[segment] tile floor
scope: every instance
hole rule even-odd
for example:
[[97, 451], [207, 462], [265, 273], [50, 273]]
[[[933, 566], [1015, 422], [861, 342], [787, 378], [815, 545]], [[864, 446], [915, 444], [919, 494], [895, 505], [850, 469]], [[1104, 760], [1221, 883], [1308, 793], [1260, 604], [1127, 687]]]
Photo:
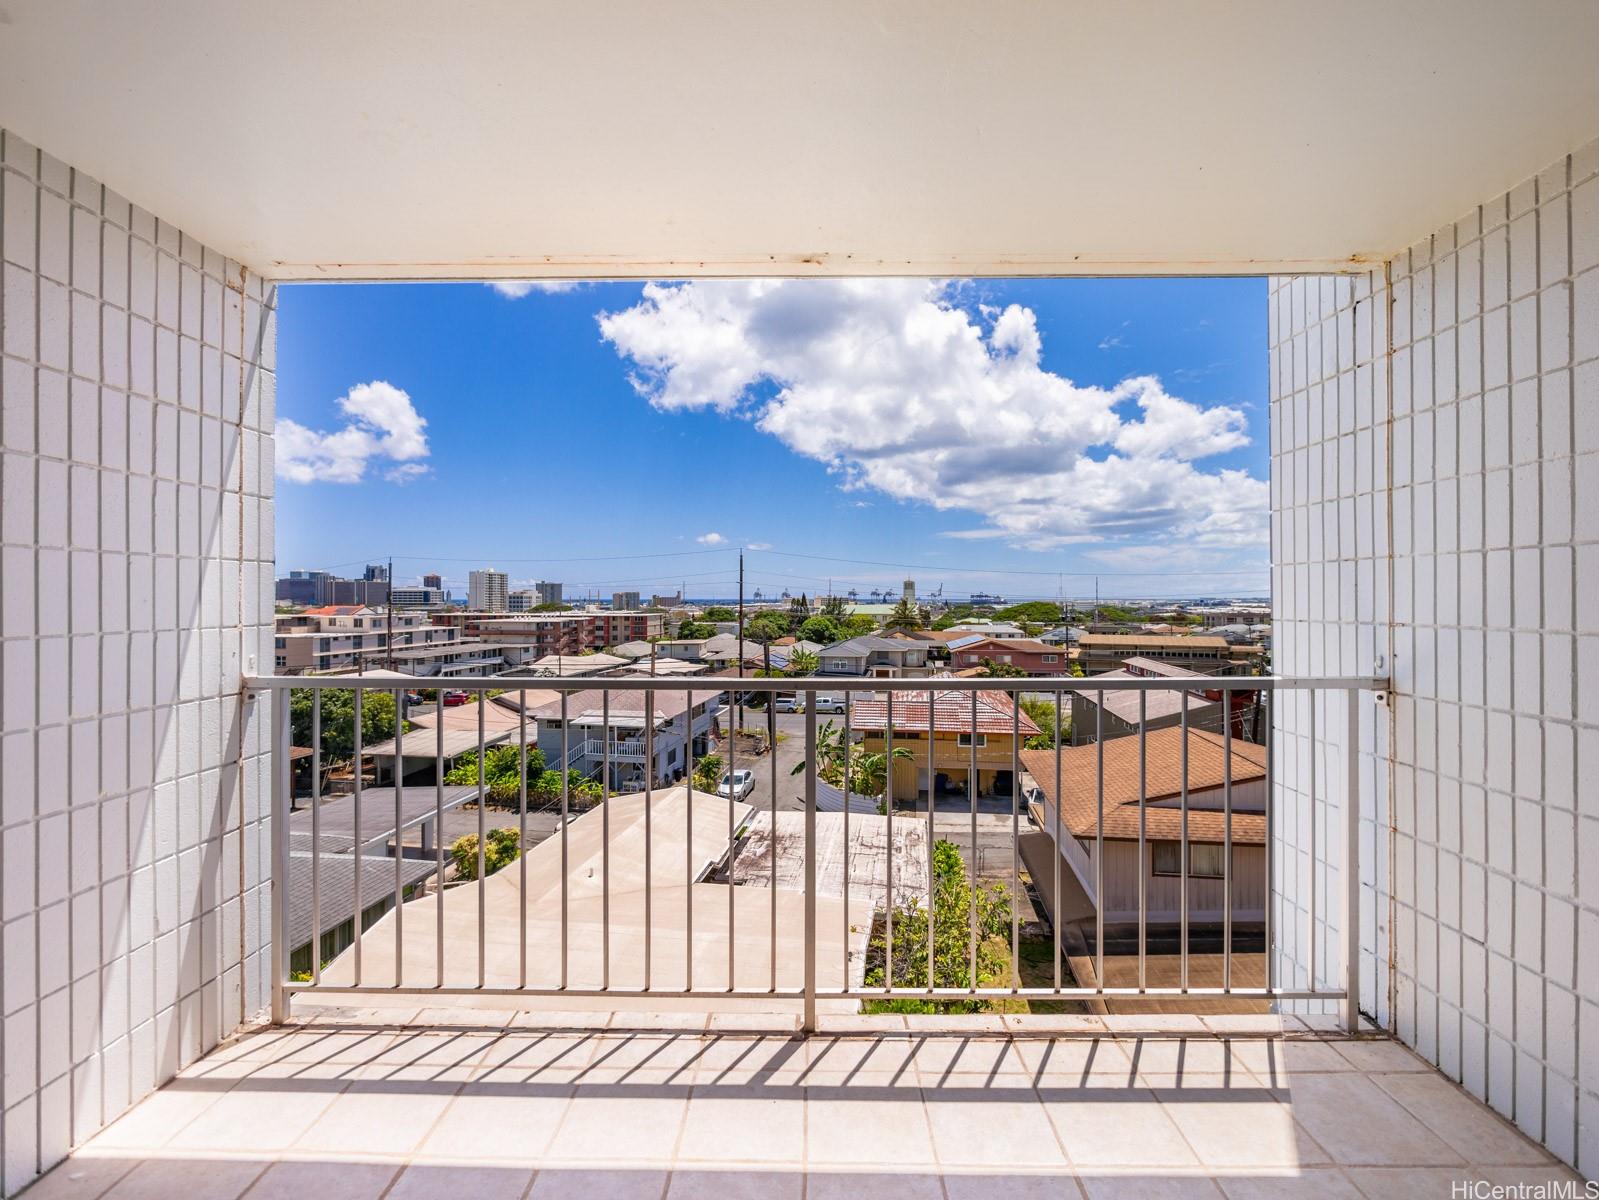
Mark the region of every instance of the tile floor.
[[928, 1018], [836, 1019], [810, 1039], [734, 1016], [679, 1018], [680, 1029], [588, 1029], [595, 1015], [344, 1011], [285, 1028], [247, 1033], [183, 1072], [26, 1192], [27, 1199], [402, 1200], [449, 1196], [486, 1200], [758, 1198], [951, 1200], [1130, 1197], [1447, 1197], [1458, 1179], [1513, 1185], [1577, 1177], [1398, 1044], [1374, 1036], [1353, 1040], [1284, 1017], [984, 1018], [956, 1033]]

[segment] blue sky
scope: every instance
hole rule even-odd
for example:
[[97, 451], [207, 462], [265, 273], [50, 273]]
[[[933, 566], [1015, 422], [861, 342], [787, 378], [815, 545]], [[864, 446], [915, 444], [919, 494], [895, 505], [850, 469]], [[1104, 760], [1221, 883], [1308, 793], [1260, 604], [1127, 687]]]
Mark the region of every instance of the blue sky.
[[279, 568], [349, 569], [392, 556], [401, 581], [435, 569], [460, 586], [472, 566], [494, 565], [518, 580], [560, 578], [571, 591], [670, 590], [683, 580], [692, 595], [727, 595], [744, 544], [750, 590], [867, 590], [914, 576], [924, 594], [942, 583], [950, 596], [980, 589], [1018, 595], [1092, 595], [1096, 572], [1104, 595], [1264, 594], [1267, 348], [1264, 280], [896, 281], [583, 285], [554, 290], [464, 284], [291, 285], [279, 289], [277, 556]]

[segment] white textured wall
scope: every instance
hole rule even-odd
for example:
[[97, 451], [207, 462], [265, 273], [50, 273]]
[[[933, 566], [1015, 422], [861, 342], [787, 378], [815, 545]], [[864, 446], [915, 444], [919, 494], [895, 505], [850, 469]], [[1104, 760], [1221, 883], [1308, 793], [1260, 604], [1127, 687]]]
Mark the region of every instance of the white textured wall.
[[4, 873], [0, 894], [4, 1192], [12, 1193], [238, 1025], [265, 1002], [267, 713], [242, 713], [238, 679], [250, 657], [267, 653], [272, 549], [272, 292], [261, 281], [105, 187], [9, 133], [0, 133], [0, 351], [0, 672], [0, 823]]
[[[1592, 145], [1433, 234], [1393, 261], [1388, 278], [1279, 280], [1272, 289], [1274, 546], [1278, 664], [1284, 672], [1369, 669], [1372, 653], [1391, 647], [1395, 691], [1389, 729], [1378, 715], [1363, 791], [1368, 815], [1362, 945], [1371, 956], [1363, 1007], [1461, 1083], [1588, 1175], [1599, 1174], [1599, 312], [1599, 144]], [[1278, 739], [1304, 752], [1305, 712], [1281, 713]], [[1292, 904], [1303, 908], [1304, 878], [1286, 878]], [[1286, 783], [1303, 782], [1286, 753], [1278, 765]], [[1300, 829], [1284, 828], [1290, 857]], [[1300, 947], [1284, 945], [1291, 967]]]

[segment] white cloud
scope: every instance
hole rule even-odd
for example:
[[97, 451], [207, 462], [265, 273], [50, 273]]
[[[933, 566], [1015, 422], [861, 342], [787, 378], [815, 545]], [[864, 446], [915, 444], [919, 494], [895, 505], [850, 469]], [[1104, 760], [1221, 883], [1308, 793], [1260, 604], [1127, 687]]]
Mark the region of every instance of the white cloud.
[[764, 551], [772, 549], [772, 544], [764, 542], [749, 542], [746, 548], [752, 551]]
[[601, 334], [633, 365], [632, 384], [656, 407], [666, 411], [706, 409], [745, 416], [796, 452], [829, 465], [847, 489], [872, 488], [895, 498], [979, 514], [988, 525], [965, 536], [1001, 536], [1016, 544], [1044, 549], [1079, 542], [1174, 541], [1210, 545], [1256, 545], [1266, 537], [1267, 485], [1241, 470], [1199, 470], [1193, 461], [1247, 444], [1246, 418], [1237, 407], [1204, 408], [1167, 393], [1156, 376], [1128, 377], [1112, 388], [1080, 386], [1042, 366], [1042, 342], [1032, 310], [1016, 305], [974, 314], [957, 305], [958, 285], [912, 280], [783, 281], [749, 280], [646, 285], [641, 302], [624, 311], [599, 314]]
[[695, 539], [698, 543], [708, 546], [716, 546], [724, 544], [727, 539], [719, 532], [712, 531], [700, 535]]
[[500, 280], [491, 282], [487, 285], [504, 297], [511, 299], [521, 299], [535, 291], [548, 294], [554, 294], [572, 291], [583, 285], [580, 281], [564, 280]]
[[385, 474], [393, 482], [407, 482], [429, 471], [421, 460], [429, 455], [425, 421], [417, 412], [408, 394], [385, 381], [377, 380], [353, 386], [337, 403], [339, 410], [351, 420], [334, 433], [313, 430], [285, 417], [276, 424], [276, 472], [282, 479], [298, 483], [324, 482], [355, 483], [364, 478], [369, 460], [385, 459], [397, 464]]

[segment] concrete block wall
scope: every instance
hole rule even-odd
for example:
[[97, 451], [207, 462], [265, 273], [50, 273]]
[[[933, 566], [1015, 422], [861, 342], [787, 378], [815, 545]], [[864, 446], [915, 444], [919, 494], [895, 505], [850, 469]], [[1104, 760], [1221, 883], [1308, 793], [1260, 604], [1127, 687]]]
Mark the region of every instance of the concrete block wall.
[[[1416, 243], [1381, 272], [1351, 280], [1297, 279], [1274, 281], [1273, 468], [1278, 664], [1284, 672], [1368, 666], [1368, 651], [1390, 646], [1394, 686], [1388, 738], [1371, 764], [1373, 853], [1363, 863], [1375, 912], [1362, 914], [1374, 988], [1362, 1006], [1441, 1069], [1587, 1175], [1599, 1175], [1599, 734], [1599, 142], [1580, 150]], [[1338, 324], [1345, 296], [1356, 298], [1355, 409], [1347, 438], [1343, 354], [1285, 372], [1281, 359], [1325, 336], [1327, 296]], [[1369, 441], [1376, 480], [1379, 439], [1387, 429], [1387, 484], [1374, 483], [1369, 543], [1361, 482], [1366, 468], [1360, 371], [1391, 380], [1385, 396], [1375, 389]], [[1361, 342], [1358, 296], [1381, 297], [1386, 277], [1387, 335]], [[1278, 717], [1281, 738], [1305, 740], [1304, 714], [1286, 710]], [[1354, 556], [1343, 520], [1354, 499]], [[1342, 454], [1353, 448], [1354, 490]]]
[[260, 1009], [267, 999], [262, 947], [269, 933], [266, 810], [270, 712], [242, 702], [238, 680], [252, 658], [270, 663], [274, 292], [260, 278], [14, 134], [0, 131], [0, 701], [0, 827], [4, 873], [0, 894], [0, 1050], [3, 1192], [12, 1194]]

